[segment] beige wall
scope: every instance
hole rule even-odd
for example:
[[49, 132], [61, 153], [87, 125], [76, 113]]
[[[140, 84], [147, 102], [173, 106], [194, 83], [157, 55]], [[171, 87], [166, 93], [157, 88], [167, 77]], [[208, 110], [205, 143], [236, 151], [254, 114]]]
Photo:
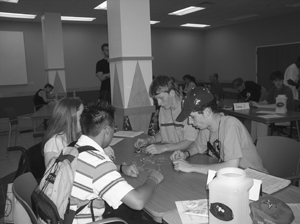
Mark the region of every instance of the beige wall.
[[[247, 23], [202, 31], [191, 29], [177, 29], [151, 28], [153, 64], [153, 75], [157, 75], [161, 74], [173, 76], [181, 81], [183, 75], [188, 73], [195, 76], [198, 81], [207, 81], [208, 77], [211, 72], [219, 72], [221, 82], [230, 82], [237, 76], [241, 76], [249, 80], [255, 80], [256, 64], [256, 59], [255, 50], [257, 46], [287, 43], [300, 41], [300, 30], [299, 25], [300, 17], [300, 13], [295, 13]], [[100, 48], [102, 43], [107, 42], [107, 27], [87, 24], [77, 24], [63, 23], [63, 35], [66, 73], [67, 91], [74, 91], [98, 90], [98, 81], [95, 77], [95, 65], [97, 61], [103, 57]], [[0, 98], [12, 96], [17, 96], [32, 95], [45, 84], [45, 79], [41, 24], [32, 22], [22, 22], [4, 21], [2, 20], [0, 24], [0, 30], [13, 31], [20, 31], [24, 32], [25, 53], [26, 57], [28, 79], [29, 85], [11, 86], [0, 86]]]

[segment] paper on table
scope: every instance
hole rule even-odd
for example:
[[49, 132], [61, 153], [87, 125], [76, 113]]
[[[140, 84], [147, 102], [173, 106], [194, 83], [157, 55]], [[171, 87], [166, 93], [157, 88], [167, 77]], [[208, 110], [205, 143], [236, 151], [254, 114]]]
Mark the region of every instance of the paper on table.
[[268, 194], [272, 194], [288, 186], [291, 182], [290, 180], [285, 179], [273, 176], [256, 170], [250, 168], [246, 168], [248, 169], [245, 169], [246, 175], [251, 178], [256, 179], [262, 180], [262, 190], [263, 192]]
[[279, 115], [274, 114], [271, 114], [267, 115], [261, 115], [257, 117], [268, 118], [275, 118], [284, 117]]
[[125, 138], [113, 138], [110, 144], [110, 146], [112, 146], [116, 144]]
[[113, 134], [115, 135], [113, 136], [118, 137], [130, 137], [132, 138], [137, 136], [143, 133], [143, 131], [119, 131]]
[[[175, 203], [180, 217], [183, 224], [196, 224], [203, 223], [208, 224], [208, 217], [196, 215], [191, 215], [185, 214], [185, 213], [187, 206], [190, 202], [191, 201], [176, 201]], [[200, 199], [203, 200], [208, 200], [206, 199]]]
[[300, 222], [300, 204], [291, 203], [287, 203], [288, 206], [290, 207], [294, 214], [295, 218], [293, 222], [291, 223], [294, 224], [299, 224]]

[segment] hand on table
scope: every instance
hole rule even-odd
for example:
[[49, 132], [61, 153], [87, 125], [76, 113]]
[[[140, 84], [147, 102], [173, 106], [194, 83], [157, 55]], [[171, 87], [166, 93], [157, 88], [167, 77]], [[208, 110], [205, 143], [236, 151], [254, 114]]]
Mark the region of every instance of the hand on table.
[[136, 165], [134, 164], [130, 165], [122, 165], [122, 171], [125, 175], [133, 177], [137, 177], [139, 173], [139, 171]]
[[173, 161], [174, 169], [174, 170], [178, 171], [187, 172], [187, 173], [192, 172], [192, 164], [191, 164], [185, 160], [181, 159], [180, 159]]
[[116, 158], [114, 152], [114, 150], [109, 146], [105, 148], [104, 147], [104, 151], [107, 156], [109, 156], [110, 159], [113, 160]]
[[148, 178], [152, 179], [157, 183], [155, 184], [159, 184], [164, 178], [164, 177], [161, 172], [160, 172], [156, 170], [152, 170], [148, 177]]
[[167, 149], [163, 144], [152, 144], [148, 146], [147, 146], [145, 150], [146, 153], [153, 154], [160, 154], [168, 150]]
[[258, 109], [259, 105], [258, 103], [254, 101], [250, 101], [249, 103], [251, 107], [257, 107]]
[[137, 140], [134, 144], [134, 146], [138, 149], [140, 149], [148, 145], [149, 143], [147, 139], [137, 139]]
[[185, 160], [186, 159], [186, 155], [184, 151], [182, 151], [178, 150], [174, 152], [170, 157], [171, 160], [174, 161], [181, 159]]

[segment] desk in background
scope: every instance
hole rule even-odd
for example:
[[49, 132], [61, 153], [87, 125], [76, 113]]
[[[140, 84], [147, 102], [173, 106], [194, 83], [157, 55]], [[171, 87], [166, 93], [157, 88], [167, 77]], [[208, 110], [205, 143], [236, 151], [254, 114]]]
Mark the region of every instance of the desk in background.
[[[207, 198], [206, 183], [207, 175], [195, 173], [187, 173], [179, 172], [174, 170], [170, 158], [171, 152], [156, 155], [152, 159], [157, 161], [154, 163], [146, 164], [143, 168], [160, 170], [164, 176], [164, 180], [157, 186], [152, 196], [144, 208], [145, 211], [157, 222], [161, 223], [164, 215], [176, 209], [175, 201], [188, 200], [192, 200], [202, 198]], [[143, 159], [147, 155], [143, 154], [134, 154], [134, 143], [137, 138], [145, 137], [147, 135], [141, 135], [135, 138], [125, 138], [114, 146], [112, 146], [115, 152], [117, 165], [125, 162], [128, 164], [134, 162], [139, 166], [144, 164]], [[125, 176], [124, 177], [134, 188], [144, 183], [148, 175], [147, 171], [142, 171], [137, 178]], [[205, 155], [196, 155], [188, 159], [189, 162], [207, 164], [217, 162], [214, 158], [209, 157]]]

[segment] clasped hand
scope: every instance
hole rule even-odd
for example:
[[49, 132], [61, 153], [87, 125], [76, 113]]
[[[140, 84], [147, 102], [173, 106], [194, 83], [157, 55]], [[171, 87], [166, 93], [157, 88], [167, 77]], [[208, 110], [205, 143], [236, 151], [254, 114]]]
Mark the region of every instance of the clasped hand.
[[177, 149], [170, 157], [170, 158], [173, 162], [173, 164], [174, 170], [178, 171], [187, 172], [191, 172], [192, 170], [192, 165], [188, 162], [184, 159], [186, 159], [186, 155], [185, 152], [178, 150]]
[[122, 171], [125, 175], [133, 177], [137, 177], [139, 173], [139, 171], [136, 165], [134, 164], [130, 164], [132, 165], [122, 165]]
[[137, 139], [137, 140], [134, 145], [136, 148], [141, 149], [141, 148], [146, 147], [145, 149], [145, 153], [154, 154], [160, 154], [166, 151], [166, 147], [162, 144], [150, 144], [149, 146], [149, 143], [147, 139]]

